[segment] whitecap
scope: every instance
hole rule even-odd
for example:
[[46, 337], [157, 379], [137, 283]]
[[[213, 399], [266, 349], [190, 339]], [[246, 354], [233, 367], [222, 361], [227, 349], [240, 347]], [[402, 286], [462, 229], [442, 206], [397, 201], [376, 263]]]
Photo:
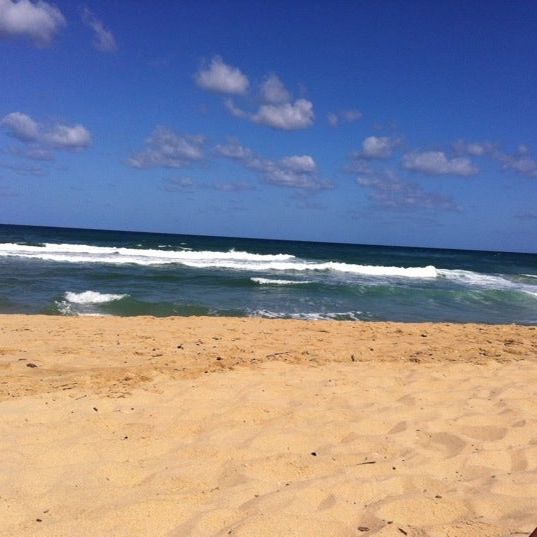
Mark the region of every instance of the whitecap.
[[264, 285], [295, 285], [306, 284], [313, 283], [309, 280], [303, 280], [299, 281], [295, 280], [273, 279], [257, 277], [253, 277], [249, 279], [257, 284]]
[[65, 298], [69, 303], [74, 304], [86, 305], [89, 304], [101, 304], [115, 301], [120, 300], [129, 295], [123, 294], [109, 294], [101, 293], [94, 291], [88, 290], [80, 293], [70, 292], [65, 292]]

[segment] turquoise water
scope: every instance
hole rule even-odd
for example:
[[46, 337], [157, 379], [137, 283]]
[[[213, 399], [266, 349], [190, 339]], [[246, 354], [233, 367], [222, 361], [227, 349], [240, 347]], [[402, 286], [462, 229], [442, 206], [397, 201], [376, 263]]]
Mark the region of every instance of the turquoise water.
[[61, 315], [231, 315], [315, 319], [476, 322], [537, 324], [537, 254], [525, 254], [267, 240], [17, 226], [0, 226], [0, 313], [43, 313]]

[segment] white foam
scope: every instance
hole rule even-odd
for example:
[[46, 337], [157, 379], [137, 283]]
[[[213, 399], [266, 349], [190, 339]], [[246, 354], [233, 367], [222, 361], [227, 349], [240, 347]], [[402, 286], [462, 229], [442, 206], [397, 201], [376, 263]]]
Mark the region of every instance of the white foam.
[[41, 247], [10, 243], [2, 243], [0, 247], [0, 257], [12, 256], [41, 259], [41, 260], [67, 262], [129, 264], [152, 265], [189, 262], [194, 263], [226, 260], [237, 261], [268, 262], [289, 260], [295, 256], [284, 254], [267, 255], [231, 250], [225, 252], [211, 251], [169, 250], [138, 249], [115, 247], [104, 247], [79, 244], [64, 244], [46, 243]]
[[65, 292], [65, 299], [69, 302], [73, 304], [79, 304], [83, 305], [92, 304], [100, 304], [117, 301], [129, 295], [123, 294], [109, 294], [101, 293], [94, 291], [89, 290], [80, 293], [70, 292]]
[[308, 313], [304, 312], [300, 313], [292, 313], [276, 312], [268, 310], [256, 310], [249, 313], [251, 317], [260, 317], [272, 319], [283, 318], [288, 318], [300, 320], [335, 320], [339, 319], [352, 320], [360, 320], [362, 312], [358, 311], [336, 312], [312, 312]]
[[274, 279], [253, 277], [250, 280], [261, 285], [296, 285], [312, 283], [310, 280], [304, 280], [300, 281], [294, 280]]
[[480, 289], [488, 289], [512, 291], [517, 291], [537, 297], [537, 287], [533, 285], [516, 282], [499, 275], [486, 274], [463, 270], [456, 270], [438, 269], [438, 275], [463, 285]]
[[47, 243], [42, 247], [30, 246], [19, 244], [5, 243], [0, 245], [0, 258], [13, 256], [31, 259], [71, 263], [134, 264], [146, 266], [173, 264], [179, 264], [193, 268], [217, 268], [254, 271], [328, 271], [369, 276], [399, 277], [425, 279], [437, 277], [437, 269], [433, 266], [415, 267], [380, 266], [351, 264], [331, 261], [319, 262], [304, 260], [288, 254], [259, 254], [241, 251], [201, 251], [137, 249], [95, 246], [79, 244], [57, 244]]

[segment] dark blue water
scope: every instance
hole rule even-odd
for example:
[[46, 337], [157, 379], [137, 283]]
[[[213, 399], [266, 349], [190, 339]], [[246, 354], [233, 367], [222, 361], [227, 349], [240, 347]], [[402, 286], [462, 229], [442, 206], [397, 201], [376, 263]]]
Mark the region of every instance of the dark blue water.
[[0, 313], [44, 313], [62, 315], [223, 315], [281, 317], [315, 319], [476, 322], [537, 324], [537, 255], [529, 254], [412, 248], [159, 234], [0, 225]]

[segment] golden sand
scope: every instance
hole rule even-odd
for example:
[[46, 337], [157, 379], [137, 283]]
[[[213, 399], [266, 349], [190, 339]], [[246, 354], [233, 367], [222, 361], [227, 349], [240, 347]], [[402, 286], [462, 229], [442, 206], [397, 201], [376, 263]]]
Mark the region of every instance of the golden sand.
[[537, 525], [537, 330], [531, 327], [471, 325], [376, 323], [215, 318], [71, 318], [14, 315], [0, 317], [0, 536], [195, 537], [339, 537], [362, 536], [455, 537], [526, 537]]

